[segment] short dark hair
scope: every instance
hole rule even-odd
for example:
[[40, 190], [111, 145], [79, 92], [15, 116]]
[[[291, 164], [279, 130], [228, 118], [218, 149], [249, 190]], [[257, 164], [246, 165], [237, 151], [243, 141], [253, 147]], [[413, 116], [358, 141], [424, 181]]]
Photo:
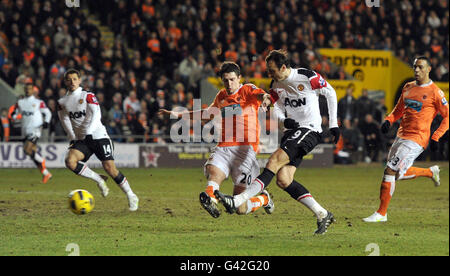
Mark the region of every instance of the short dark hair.
[[268, 63], [271, 61], [273, 61], [276, 65], [279, 69], [280, 68], [284, 65], [287, 67], [291, 66], [290, 65], [290, 63], [288, 55], [286, 51], [281, 49], [277, 50], [272, 50], [267, 56], [265, 60], [267, 64]]
[[419, 56], [414, 59], [416, 60], [424, 60], [428, 63], [426, 64], [431, 67], [431, 62], [429, 58], [425, 56]]
[[72, 69], [68, 69], [64, 74], [64, 79], [66, 79], [66, 77], [70, 74], [77, 74], [78, 78], [81, 78], [81, 75], [79, 71], [75, 69], [71, 68]]
[[234, 62], [228, 61], [227, 61], [222, 64], [218, 73], [219, 77], [222, 78], [224, 73], [230, 73], [235, 72], [237, 77], [241, 75], [241, 73], [239, 65]]

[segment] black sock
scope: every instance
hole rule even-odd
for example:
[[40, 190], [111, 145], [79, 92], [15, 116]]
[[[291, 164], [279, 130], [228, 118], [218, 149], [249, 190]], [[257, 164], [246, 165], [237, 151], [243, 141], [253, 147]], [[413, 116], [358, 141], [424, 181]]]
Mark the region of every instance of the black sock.
[[266, 168], [265, 167], [263, 171], [257, 178], [262, 182], [263, 182], [265, 189], [268, 186], [275, 175], [273, 172]]
[[84, 166], [82, 163], [78, 162], [77, 161], [77, 165], [76, 168], [72, 171], [76, 174], [79, 175], [82, 170]]
[[119, 174], [114, 178], [114, 180], [119, 186], [121, 184], [125, 177], [119, 170]]
[[33, 151], [30, 156], [30, 157], [37, 167], [38, 167], [42, 164], [40, 163], [39, 162], [35, 160], [35, 152]]
[[299, 183], [294, 180], [284, 191], [286, 191], [293, 199], [298, 200], [301, 196], [309, 193], [309, 192], [303, 185]]

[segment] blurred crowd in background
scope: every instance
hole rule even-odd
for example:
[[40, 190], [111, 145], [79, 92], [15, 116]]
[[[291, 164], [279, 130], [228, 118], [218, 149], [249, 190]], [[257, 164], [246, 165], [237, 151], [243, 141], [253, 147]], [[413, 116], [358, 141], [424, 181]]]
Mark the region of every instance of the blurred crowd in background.
[[[312, 1], [234, 0], [227, 1], [211, 0], [187, 1], [163, 0], [151, 0], [79, 1], [90, 12], [85, 14], [81, 8], [67, 8], [65, 1], [47, 0], [0, 0], [0, 77], [13, 88], [17, 97], [24, 94], [24, 83], [34, 82], [37, 96], [46, 102], [53, 114], [49, 137], [63, 137], [64, 133], [56, 114], [56, 100], [66, 92], [62, 79], [64, 72], [69, 68], [77, 68], [82, 72], [83, 88], [95, 92], [102, 109], [102, 120], [112, 136], [119, 135], [118, 142], [169, 142], [169, 139], [157, 138], [169, 135], [171, 120], [156, 115], [160, 108], [171, 109], [180, 106], [192, 109], [193, 99], [200, 97], [200, 81], [211, 76], [215, 77], [221, 62], [231, 59], [240, 65], [244, 79], [267, 77], [264, 58], [271, 49], [286, 49], [290, 54], [292, 66], [305, 67], [315, 70], [328, 79], [349, 79], [343, 68], [330, 63], [315, 51], [319, 48], [345, 48], [389, 50], [409, 65], [418, 53], [429, 57], [433, 67], [431, 78], [435, 81], [448, 81], [449, 59], [448, 21], [449, 17], [448, 1], [438, 0], [431, 1], [385, 0], [379, 8], [368, 8], [363, 1], [345, 0]], [[380, 159], [395, 137], [395, 125], [387, 135], [379, 133], [386, 111], [383, 101], [372, 101], [364, 90], [359, 98], [354, 98], [354, 87], [349, 87], [346, 96], [340, 99], [338, 110], [343, 135], [336, 152], [364, 151], [363, 158], [367, 161]], [[442, 151], [433, 154], [432, 158], [448, 159], [448, 132], [440, 144]], [[105, 40], [93, 17], [97, 17], [101, 25], [108, 26], [115, 36], [110, 40]], [[10, 135], [14, 136], [20, 122], [9, 122]], [[324, 142], [329, 142], [327, 136], [326, 102], [324, 109]], [[7, 121], [8, 110], [1, 110], [2, 123]], [[343, 156], [337, 162], [352, 162]], [[438, 117], [433, 124], [436, 128], [439, 122]], [[2, 131], [2, 140], [6, 134]]]

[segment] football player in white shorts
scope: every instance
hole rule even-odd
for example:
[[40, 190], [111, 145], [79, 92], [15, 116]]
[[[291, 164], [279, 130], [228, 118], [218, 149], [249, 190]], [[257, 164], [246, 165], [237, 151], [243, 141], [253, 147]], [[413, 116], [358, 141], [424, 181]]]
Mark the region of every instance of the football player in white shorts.
[[34, 89], [33, 83], [27, 83], [25, 86], [25, 97], [17, 102], [14, 113], [13, 118], [15, 121], [21, 114], [22, 128], [22, 133], [25, 137], [24, 140], [23, 149], [26, 155], [30, 157], [43, 175], [42, 183], [47, 183], [52, 176], [52, 174], [46, 169], [45, 160], [38, 151], [37, 142], [41, 135], [41, 127], [48, 128], [52, 114], [43, 101], [35, 97], [33, 89]]
[[[222, 114], [221, 139], [211, 154], [204, 166], [204, 173], [207, 179], [207, 187], [199, 196], [200, 204], [212, 217], [217, 218], [221, 215], [217, 206], [218, 202], [214, 192], [219, 190], [221, 183], [231, 176], [234, 185], [233, 194], [237, 195], [246, 190], [248, 186], [260, 172], [256, 156], [259, 144], [259, 133], [258, 110], [265, 96], [269, 96], [265, 91], [251, 84], [240, 84], [241, 75], [239, 66], [233, 62], [224, 62], [221, 66], [219, 73], [225, 88], [219, 91], [213, 103], [204, 112], [215, 115]], [[263, 207], [267, 214], [271, 214], [274, 210], [274, 204], [268, 192], [264, 190], [258, 195], [250, 198], [235, 211], [239, 214], [249, 214]], [[183, 118], [183, 113], [161, 109], [160, 114]], [[238, 133], [244, 133], [242, 142], [237, 138]], [[234, 123], [226, 125], [227, 117]], [[194, 112], [189, 112], [190, 119], [194, 117]], [[209, 119], [202, 119], [209, 122]]]
[[[433, 180], [436, 186], [440, 186], [439, 171], [439, 167], [435, 166], [424, 168], [412, 167], [414, 161], [424, 150], [428, 145], [431, 137], [432, 142], [430, 146], [436, 145], [440, 138], [448, 131], [449, 125], [449, 106], [444, 94], [440, 88], [430, 79], [429, 74], [431, 70], [431, 64], [427, 56], [416, 57], [413, 66], [415, 74], [415, 81], [406, 83], [402, 90], [402, 94], [392, 112], [386, 117], [384, 122], [381, 127], [382, 133], [387, 133], [391, 124], [401, 119], [400, 126], [398, 130], [396, 139], [389, 152], [387, 165], [384, 172], [380, 190], [380, 204], [378, 210], [370, 216], [363, 219], [366, 222], [387, 222], [387, 210], [391, 199], [394, 193], [396, 185], [396, 180], [413, 179], [417, 177], [427, 177]], [[440, 113], [443, 118], [439, 127], [431, 134], [431, 124], [437, 113]]]
[[339, 136], [339, 129], [337, 123], [337, 104], [336, 93], [329, 83], [314, 71], [304, 68], [290, 68], [287, 53], [281, 50], [272, 50], [266, 58], [267, 71], [269, 76], [273, 79], [270, 92], [271, 100], [265, 99], [262, 107], [272, 104], [279, 120], [283, 123], [286, 130], [281, 141], [280, 147], [272, 154], [262, 173], [251, 183], [246, 191], [233, 197], [218, 192], [217, 195], [229, 213], [233, 213], [239, 206], [249, 198], [259, 193], [267, 187], [275, 175], [277, 175], [277, 185], [286, 192], [295, 200], [301, 203], [314, 213], [317, 219], [317, 229], [314, 234], [324, 234], [331, 223], [335, 221], [333, 214], [322, 207], [302, 184], [294, 180], [294, 175], [304, 156], [308, 154], [321, 140], [321, 124], [322, 120], [319, 107], [319, 94], [324, 95], [327, 100], [329, 112], [330, 130], [335, 138], [333, 142], [337, 143]]
[[70, 69], [64, 75], [64, 82], [68, 89], [66, 95], [58, 100], [58, 113], [61, 123], [69, 138], [70, 142], [69, 150], [65, 160], [66, 167], [73, 171], [76, 174], [90, 179], [96, 182], [104, 198], [109, 194], [109, 189], [106, 185], [106, 181], [107, 177], [98, 174], [90, 169], [85, 163], [94, 154], [102, 163], [103, 168], [113, 179], [126, 195], [128, 200], [129, 210], [135, 212], [138, 208], [138, 198], [131, 188], [126, 177], [116, 168], [113, 157], [114, 149], [114, 145], [107, 133], [105, 127], [101, 122], [101, 113], [98, 101], [93, 93], [85, 91], [80, 87], [81, 81], [81, 76], [78, 70]]

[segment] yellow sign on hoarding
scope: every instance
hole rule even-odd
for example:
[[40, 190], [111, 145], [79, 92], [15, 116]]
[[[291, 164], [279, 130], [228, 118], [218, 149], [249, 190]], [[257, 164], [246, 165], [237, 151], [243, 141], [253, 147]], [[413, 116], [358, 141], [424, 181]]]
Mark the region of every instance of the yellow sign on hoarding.
[[413, 72], [411, 68], [396, 58], [391, 51], [369, 50], [345, 49], [319, 49], [320, 54], [327, 58], [338, 66], [342, 66], [347, 73], [351, 75], [357, 80], [362, 81], [362, 88], [370, 90], [380, 90], [384, 92], [386, 101], [385, 103], [389, 111], [393, 108], [396, 93], [405, 81], [413, 77]]

